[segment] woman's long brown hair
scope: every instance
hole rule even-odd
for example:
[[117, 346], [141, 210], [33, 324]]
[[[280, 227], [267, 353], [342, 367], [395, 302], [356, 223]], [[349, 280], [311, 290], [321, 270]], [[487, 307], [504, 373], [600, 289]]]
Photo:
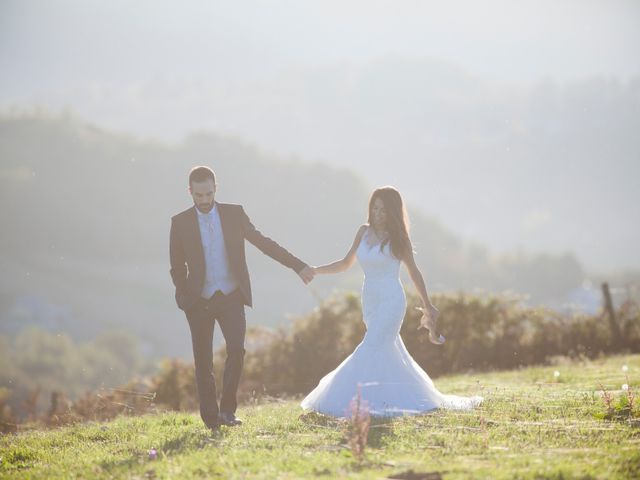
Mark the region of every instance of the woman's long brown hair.
[[370, 197], [368, 223], [373, 227], [373, 205], [376, 198], [380, 198], [384, 205], [386, 216], [386, 225], [390, 237], [381, 243], [381, 251], [387, 243], [390, 243], [392, 253], [398, 259], [404, 259], [412, 251], [412, 247], [409, 235], [409, 231], [408, 216], [401, 196], [396, 188], [389, 186], [385, 186], [375, 190]]

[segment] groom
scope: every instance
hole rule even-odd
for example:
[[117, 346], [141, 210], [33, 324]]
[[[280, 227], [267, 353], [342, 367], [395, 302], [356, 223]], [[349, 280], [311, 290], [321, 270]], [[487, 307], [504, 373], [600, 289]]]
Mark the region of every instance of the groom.
[[[194, 206], [172, 217], [170, 233], [170, 273], [176, 289], [175, 296], [178, 307], [184, 311], [190, 328], [195, 365], [195, 374], [201, 417], [207, 426], [214, 429], [221, 425], [238, 425], [242, 423], [235, 415], [237, 404], [236, 395], [244, 359], [244, 343], [246, 326], [244, 306], [252, 306], [250, 281], [245, 256], [245, 239], [269, 256], [295, 271], [306, 285], [312, 280], [314, 275], [310, 267], [277, 243], [264, 235], [253, 226], [242, 206], [215, 202], [216, 178], [213, 170], [203, 165], [192, 169], [189, 175], [189, 190], [194, 202]], [[212, 363], [212, 345], [214, 326], [217, 319], [225, 339], [227, 356], [224, 369], [220, 407], [218, 407], [216, 389]]]

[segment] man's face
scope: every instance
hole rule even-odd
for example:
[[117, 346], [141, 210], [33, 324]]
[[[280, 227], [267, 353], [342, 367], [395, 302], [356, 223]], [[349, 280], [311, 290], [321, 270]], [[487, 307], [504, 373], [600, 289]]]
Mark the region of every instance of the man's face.
[[202, 213], [209, 213], [213, 207], [216, 189], [216, 186], [212, 180], [207, 180], [202, 182], [192, 182], [189, 188], [190, 193], [196, 206]]

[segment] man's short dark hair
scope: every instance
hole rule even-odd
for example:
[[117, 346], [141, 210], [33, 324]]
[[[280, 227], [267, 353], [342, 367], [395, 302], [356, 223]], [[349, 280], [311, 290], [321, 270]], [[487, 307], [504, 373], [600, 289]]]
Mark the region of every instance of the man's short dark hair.
[[192, 186], [192, 182], [203, 182], [210, 179], [213, 180], [214, 185], [216, 183], [216, 179], [214, 171], [210, 168], [206, 166], [197, 166], [192, 168], [189, 175], [189, 186]]

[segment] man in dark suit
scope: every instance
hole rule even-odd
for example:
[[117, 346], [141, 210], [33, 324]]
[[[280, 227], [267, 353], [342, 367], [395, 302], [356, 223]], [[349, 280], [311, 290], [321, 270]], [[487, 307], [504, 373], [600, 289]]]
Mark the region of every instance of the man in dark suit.
[[[245, 255], [245, 240], [249, 241], [264, 253], [295, 271], [306, 285], [314, 278], [312, 269], [273, 240], [265, 236], [254, 227], [241, 205], [227, 204], [215, 202], [216, 180], [214, 172], [208, 167], [200, 166], [192, 169], [189, 176], [189, 190], [194, 202], [194, 206], [172, 217], [170, 233], [170, 273], [176, 289], [175, 296], [178, 307], [184, 311], [190, 328], [194, 356], [196, 382], [200, 405], [200, 414], [205, 424], [214, 429], [221, 425], [237, 425], [242, 422], [234, 416], [237, 405], [236, 394], [243, 364], [246, 324], [244, 306], [252, 306], [251, 286]], [[227, 356], [224, 369], [221, 400], [218, 408], [212, 357], [212, 346], [214, 326], [217, 319], [226, 343]]]

